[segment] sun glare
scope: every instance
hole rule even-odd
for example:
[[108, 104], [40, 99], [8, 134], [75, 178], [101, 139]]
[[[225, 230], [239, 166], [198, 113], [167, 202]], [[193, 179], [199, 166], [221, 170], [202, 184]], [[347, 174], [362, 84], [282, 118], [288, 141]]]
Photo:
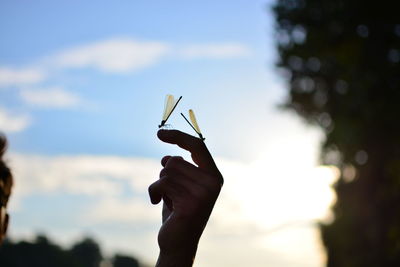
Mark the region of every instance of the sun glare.
[[334, 190], [331, 187], [339, 175], [339, 170], [333, 166], [316, 166], [312, 157], [304, 157], [293, 155], [289, 156], [270, 152], [264, 155], [254, 162], [247, 165], [243, 164], [234, 171], [235, 175], [234, 184], [231, 189], [241, 207], [243, 214], [247, 219], [255, 222], [265, 229], [271, 229], [285, 225], [290, 225], [300, 223], [311, 223], [329, 218], [329, 208], [335, 198]]
[[[256, 160], [249, 164], [236, 162], [221, 161], [221, 170], [226, 178], [223, 195], [224, 209], [218, 210], [219, 218], [226, 225], [225, 229], [234, 229], [238, 233], [249, 231], [247, 235], [255, 237], [254, 242], [264, 249], [265, 253], [272, 253], [283, 261], [287, 261], [288, 266], [322, 266], [326, 258], [320, 239], [316, 222], [330, 219], [330, 207], [335, 199], [335, 195], [332, 186], [339, 176], [339, 170], [333, 166], [316, 166], [316, 157], [310, 156], [309, 150], [289, 146], [285, 147], [277, 145], [277, 150], [270, 148], [261, 151], [267, 151]], [[227, 203], [233, 205], [229, 210]], [[234, 226], [229, 228], [229, 224]], [[300, 261], [304, 265], [299, 265]]]

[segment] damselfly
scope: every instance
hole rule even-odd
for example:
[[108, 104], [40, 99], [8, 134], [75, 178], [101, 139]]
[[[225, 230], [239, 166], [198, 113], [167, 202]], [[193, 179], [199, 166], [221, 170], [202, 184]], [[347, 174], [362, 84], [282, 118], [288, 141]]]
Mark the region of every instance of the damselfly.
[[182, 96], [180, 96], [178, 100], [175, 101], [174, 97], [171, 95], [167, 95], [165, 100], [165, 104], [164, 111], [161, 123], [159, 126], [159, 128], [163, 127], [172, 113], [179, 102], [182, 98]]
[[185, 117], [183, 113], [180, 114], [183, 116], [183, 117], [193, 129], [198, 135], [199, 135], [200, 139], [204, 141], [205, 139], [202, 135], [201, 131], [198, 124], [194, 113], [192, 109], [189, 110], [189, 115], [190, 121]]

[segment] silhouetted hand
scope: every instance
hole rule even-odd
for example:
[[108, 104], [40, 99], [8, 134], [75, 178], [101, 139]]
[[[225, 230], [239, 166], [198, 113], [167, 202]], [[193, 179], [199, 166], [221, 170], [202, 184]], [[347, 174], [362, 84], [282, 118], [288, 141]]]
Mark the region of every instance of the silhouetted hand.
[[168, 143], [175, 144], [184, 149], [190, 151], [193, 160], [197, 166], [186, 161], [181, 157], [165, 156], [161, 161], [163, 168], [160, 173], [160, 179], [152, 184], [149, 188], [150, 197], [153, 204], [158, 204], [163, 198], [163, 223], [159, 232], [158, 241], [160, 248], [160, 255], [157, 264], [160, 267], [167, 267], [177, 266], [181, 267], [192, 266], [197, 247], [199, 240], [208, 220], [220, 191], [223, 183], [223, 178], [216, 166], [213, 159], [203, 141], [197, 138], [176, 130], [159, 130], [158, 135], [159, 139]]

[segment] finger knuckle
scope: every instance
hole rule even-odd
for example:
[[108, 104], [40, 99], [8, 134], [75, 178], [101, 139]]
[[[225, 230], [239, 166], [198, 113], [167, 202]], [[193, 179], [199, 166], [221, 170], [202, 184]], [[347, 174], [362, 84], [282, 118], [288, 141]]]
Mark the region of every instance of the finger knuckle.
[[161, 160], [161, 164], [165, 164], [171, 156], [167, 155], [168, 156], [164, 156]]
[[168, 175], [168, 171], [164, 168], [160, 171], [159, 176], [160, 178]]
[[220, 172], [219, 171], [217, 177], [220, 187], [222, 187], [224, 183], [224, 178]]
[[181, 158], [179, 157], [173, 156], [175, 157], [170, 157], [168, 160], [167, 165], [166, 163], [166, 168], [174, 168], [178, 165], [181, 160]]
[[157, 183], [153, 183], [148, 187], [148, 191], [151, 195], [152, 191], [153, 193], [156, 185], [156, 184]]
[[179, 156], [174, 156], [176, 157], [171, 157], [168, 161], [168, 162], [165, 167], [166, 170], [167, 168], [167, 171], [178, 171], [182, 166], [182, 165], [184, 162], [183, 158]]

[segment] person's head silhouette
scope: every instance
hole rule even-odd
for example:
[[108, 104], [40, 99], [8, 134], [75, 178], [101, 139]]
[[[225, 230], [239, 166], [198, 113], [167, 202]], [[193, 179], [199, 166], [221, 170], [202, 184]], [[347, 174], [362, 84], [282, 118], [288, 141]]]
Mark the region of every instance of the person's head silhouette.
[[5, 137], [0, 135], [0, 244], [1, 244], [5, 236], [7, 229], [9, 220], [9, 216], [6, 209], [9, 197], [11, 193], [11, 189], [13, 182], [12, 175], [10, 170], [7, 166], [3, 160], [3, 156], [5, 152], [7, 147], [7, 143]]

